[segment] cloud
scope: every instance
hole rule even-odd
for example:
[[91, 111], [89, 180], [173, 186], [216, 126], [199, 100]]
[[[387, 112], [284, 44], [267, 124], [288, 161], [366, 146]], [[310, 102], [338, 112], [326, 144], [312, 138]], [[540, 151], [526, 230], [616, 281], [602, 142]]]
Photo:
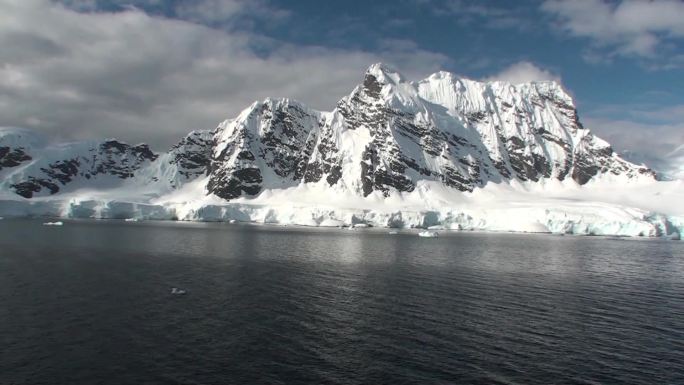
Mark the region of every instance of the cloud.
[[529, 13], [524, 3], [520, 2], [509, 2], [505, 7], [497, 6], [483, 2], [460, 0], [414, 0], [415, 4], [429, 7], [434, 14], [440, 16], [445, 16], [464, 26], [473, 26], [482, 27], [490, 29], [516, 29], [522, 31], [534, 28], [528, 17]]
[[639, 162], [643, 162], [659, 171], [672, 172], [680, 167], [684, 167], [684, 153], [681, 149], [684, 144], [684, 104], [661, 107], [649, 105], [631, 105], [605, 106], [586, 113], [580, 118], [585, 126], [610, 143], [617, 152], [626, 154], [629, 159]]
[[584, 56], [595, 63], [599, 52], [607, 59], [617, 56], [634, 57], [649, 61], [656, 61], [668, 63], [673, 52], [672, 43], [681, 41], [684, 36], [684, 24], [681, 19], [684, 14], [684, 2], [676, 0], [638, 1], [625, 0], [616, 4], [599, 0], [572, 1], [556, 0], [548, 0], [541, 4], [541, 10], [550, 15], [561, 30], [575, 37], [588, 38], [592, 44], [592, 50]]
[[554, 81], [561, 83], [560, 77], [547, 70], [543, 69], [528, 61], [520, 61], [509, 66], [497, 74], [485, 78], [486, 81], [506, 81], [515, 84], [537, 81]]
[[62, 3], [66, 6], [74, 10], [80, 11], [87, 12], [93, 11], [97, 9], [97, 0], [63, 0]]
[[194, 2], [183, 2], [178, 4], [175, 9], [177, 16], [182, 19], [205, 21], [221, 21], [229, 19], [243, 12], [246, 6], [242, 2], [234, 0], [201, 0]]
[[[196, 16], [189, 20], [153, 16], [133, 6], [116, 12], [93, 11], [77, 12], [91, 6], [92, 2], [80, 1], [65, 5], [43, 0], [0, 0], [0, 125], [30, 127], [62, 139], [117, 137], [131, 142], [145, 141], [160, 149], [169, 146], [192, 129], [215, 127], [221, 120], [232, 117], [252, 102], [267, 97], [292, 97], [319, 109], [330, 109], [361, 80], [365, 69], [371, 63], [382, 61], [397, 65], [409, 76], [424, 75], [448, 65], [450, 59], [444, 55], [419, 49], [413, 42], [402, 40], [381, 41], [377, 52], [296, 45], [270, 39], [245, 28], [211, 28], [194, 20], [206, 17], [200, 8], [183, 11]], [[235, 2], [221, 14], [221, 20], [238, 13], [253, 12], [245, 2]]]
[[[653, 122], [660, 123], [684, 122], [684, 105], [675, 105], [671, 106], [667, 106], [653, 109], [637, 109], [630, 112], [632, 116]], [[684, 129], [680, 133], [680, 138], [684, 144]]]
[[197, 0], [188, 2], [181, 2], [176, 5], [174, 9], [175, 18], [212, 26], [221, 25], [226, 22], [236, 22], [235, 18], [254, 18], [272, 23], [280, 20], [285, 19], [289, 16], [289, 12], [281, 9], [275, 8], [269, 5], [262, 0]]

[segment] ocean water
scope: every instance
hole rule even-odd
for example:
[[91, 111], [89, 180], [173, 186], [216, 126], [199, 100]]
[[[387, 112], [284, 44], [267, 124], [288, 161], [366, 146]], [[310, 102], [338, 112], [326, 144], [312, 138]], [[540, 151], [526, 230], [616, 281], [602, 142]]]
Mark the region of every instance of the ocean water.
[[[64, 226], [43, 226], [40, 220], [5, 220], [0, 221], [0, 384], [684, 384], [684, 242], [587, 237], [480, 233], [442, 233], [439, 238], [420, 238], [412, 231], [390, 236], [385, 229], [349, 230], [164, 222], [66, 221]], [[187, 291], [185, 295], [171, 295], [173, 286]]]

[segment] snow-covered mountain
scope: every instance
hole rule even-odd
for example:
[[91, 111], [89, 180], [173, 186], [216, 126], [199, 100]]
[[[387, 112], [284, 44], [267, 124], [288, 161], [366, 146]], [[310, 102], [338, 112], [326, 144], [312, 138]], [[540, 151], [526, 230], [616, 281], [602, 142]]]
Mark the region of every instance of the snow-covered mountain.
[[215, 137], [216, 145], [211, 163], [208, 191], [225, 199], [232, 199], [244, 194], [254, 195], [265, 189], [273, 189], [305, 183], [326, 183], [332, 188], [339, 188], [367, 196], [376, 190], [388, 196], [393, 191], [411, 192], [421, 180], [436, 181], [460, 191], [471, 191], [488, 183], [508, 180], [533, 181], [549, 178], [560, 180], [570, 178], [583, 185], [595, 176], [605, 174], [620, 175], [628, 179], [653, 177], [652, 171], [621, 159], [608, 144], [581, 126], [571, 99], [557, 83], [549, 82], [515, 85], [500, 82], [482, 83], [464, 79], [442, 72], [417, 83], [408, 82], [400, 73], [377, 63], [369, 68], [361, 84], [339, 102], [332, 112], [314, 111], [294, 101], [269, 99], [255, 103], [234, 119], [219, 125]]
[[72, 190], [77, 187], [88, 186], [99, 188], [109, 188], [124, 180], [134, 178], [134, 173], [157, 159], [158, 155], [154, 154], [147, 145], [142, 144], [134, 146], [112, 139], [99, 142], [83, 142], [46, 145], [45, 140], [35, 133], [27, 130], [8, 128], [1, 128], [0, 134], [0, 189], [8, 190], [24, 198], [56, 194], [60, 192]]
[[[101, 202], [124, 201], [134, 204], [173, 207], [173, 217], [184, 219], [205, 219], [210, 207], [222, 207], [222, 214], [214, 219], [229, 219], [228, 208], [259, 205], [267, 207], [298, 199], [307, 211], [326, 202], [330, 207], [343, 205], [345, 209], [406, 211], [407, 204], [395, 201], [418, 195], [426, 202], [421, 209], [434, 209], [429, 202], [452, 208], [467, 197], [507, 187], [516, 191], [533, 189], [577, 190], [580, 186], [601, 183], [624, 186], [655, 182], [654, 173], [644, 166], [636, 165], [619, 157], [608, 144], [581, 125], [571, 97], [555, 81], [514, 84], [503, 82], [483, 83], [440, 72], [414, 83], [386, 65], [374, 64], [366, 72], [360, 84], [329, 112], [316, 111], [290, 99], [269, 99], [254, 103], [233, 119], [224, 121], [213, 131], [193, 131], [166, 153], [156, 154], [143, 144], [133, 146], [114, 140], [51, 145], [29, 130], [0, 128], [0, 194], [8, 199], [59, 202], [99, 198]], [[245, 221], [255, 219], [243, 212]], [[411, 209], [421, 211], [420, 203]]]

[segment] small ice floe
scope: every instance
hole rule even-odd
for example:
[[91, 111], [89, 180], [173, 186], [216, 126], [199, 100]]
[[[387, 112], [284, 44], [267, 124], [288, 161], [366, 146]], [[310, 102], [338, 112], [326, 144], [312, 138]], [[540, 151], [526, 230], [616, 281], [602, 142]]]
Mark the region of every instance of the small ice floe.
[[138, 218], [127, 218], [126, 217], [125, 222], [137, 222], [141, 220]]
[[353, 225], [354, 228], [366, 228], [371, 227], [367, 224], [363, 223], [358, 223]]
[[234, 219], [230, 219], [229, 222], [231, 224], [235, 224], [237, 221]]
[[427, 231], [422, 231], [418, 233], [418, 236], [423, 237], [433, 238], [438, 236], [438, 233], [434, 231], [430, 231], [426, 230]]
[[0, 216], [0, 220], [3, 220], [5, 218], [1, 217]]
[[176, 295], [183, 295], [187, 293], [186, 290], [175, 287], [174, 286], [171, 290], [171, 294]]
[[43, 225], [48, 226], [62, 226], [65, 224], [61, 221], [58, 221], [54, 222], [47, 222], [43, 223]]
[[400, 232], [396, 231], [389, 231], [388, 234], [391, 235], [396, 235]]

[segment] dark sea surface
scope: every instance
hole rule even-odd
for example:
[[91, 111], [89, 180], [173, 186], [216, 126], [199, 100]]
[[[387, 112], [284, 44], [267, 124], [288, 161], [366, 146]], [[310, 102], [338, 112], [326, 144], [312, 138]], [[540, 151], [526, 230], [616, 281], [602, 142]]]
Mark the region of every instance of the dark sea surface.
[[[419, 238], [414, 231], [391, 235], [385, 230], [349, 230], [167, 222], [67, 221], [63, 227], [43, 226], [40, 220], [5, 220], [0, 221], [0, 384], [592, 384], [684, 384], [684, 242], [657, 240], [630, 240], [589, 237], [443, 232], [439, 238]], [[171, 295], [173, 286], [188, 291], [185, 295]]]

